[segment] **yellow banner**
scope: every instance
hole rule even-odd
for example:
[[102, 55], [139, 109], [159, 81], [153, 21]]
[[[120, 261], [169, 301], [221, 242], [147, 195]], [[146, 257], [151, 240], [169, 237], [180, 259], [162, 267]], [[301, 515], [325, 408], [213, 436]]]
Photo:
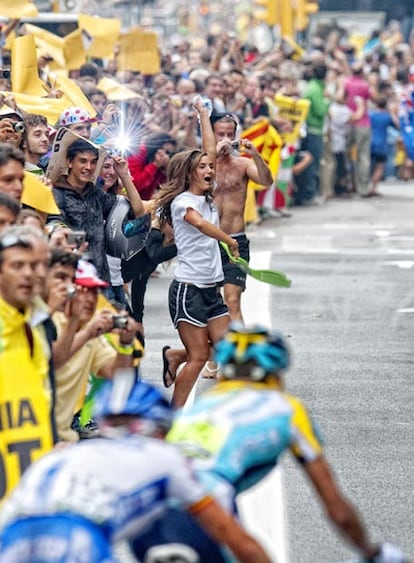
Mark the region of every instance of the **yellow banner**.
[[120, 70], [138, 71], [142, 73], [151, 75], [160, 72], [160, 60], [158, 44], [158, 35], [154, 32], [148, 32], [135, 28], [120, 36], [119, 45], [119, 54], [117, 58], [118, 68]]
[[279, 109], [279, 116], [290, 120], [293, 126], [293, 130], [291, 132], [281, 133], [282, 138], [285, 143], [293, 143], [300, 137], [301, 128], [307, 117], [310, 105], [310, 101], [305, 99], [295, 99], [284, 95], [276, 94], [274, 100]]
[[80, 107], [86, 110], [92, 118], [96, 116], [96, 111], [79, 86], [71, 79], [61, 74], [50, 74], [50, 80], [54, 89], [61, 89], [64, 93], [64, 97], [65, 109], [72, 106]]
[[121, 28], [121, 20], [114, 18], [100, 18], [83, 14], [79, 14], [78, 21], [79, 28], [86, 30], [93, 39], [91, 44], [86, 52], [89, 56], [98, 58], [111, 59], [114, 57], [114, 52]]
[[2, 351], [0, 355], [0, 502], [8, 495], [18, 482], [23, 472], [30, 464], [38, 459], [52, 448], [52, 439], [50, 417], [50, 403], [49, 396], [39, 375], [28, 362], [21, 358], [22, 352], [16, 344], [12, 350]]
[[16, 37], [16, 35], [15, 31], [12, 31], [12, 32], [8, 34], [6, 40], [5, 44], [3, 48], [4, 50], [11, 51], [12, 46], [13, 42]]
[[38, 69], [35, 42], [33, 36], [29, 35], [25, 35], [15, 39], [12, 45], [11, 56], [11, 80], [12, 90], [29, 94], [40, 96], [45, 95], [45, 90], [42, 82], [38, 74]]
[[66, 61], [64, 53], [64, 42], [63, 38], [41, 28], [31, 24], [25, 24], [25, 27], [28, 34], [33, 34], [36, 46], [40, 49], [41, 54], [45, 55], [46, 54], [51, 56], [56, 64], [61, 68], [65, 68], [66, 64]]
[[2, 17], [20, 19], [24, 17], [34, 17], [38, 16], [38, 11], [35, 5], [32, 1], [24, 0], [1, 0], [0, 11]]
[[66, 68], [69, 70], [79, 69], [82, 65], [86, 63], [86, 55], [82, 38], [82, 29], [76, 29], [75, 31], [67, 35], [63, 39], [63, 50], [64, 56], [66, 63]]
[[96, 117], [96, 111], [78, 86], [66, 76], [58, 74], [53, 74], [50, 78], [53, 89], [61, 89], [64, 93], [63, 97], [59, 98], [49, 98], [31, 95], [18, 92], [0, 92], [6, 96], [12, 94], [14, 97], [18, 106], [28, 113], [35, 113], [45, 116], [49, 124], [56, 125], [60, 117], [64, 110], [72, 106], [81, 107], [87, 111], [92, 117]]
[[142, 97], [140, 95], [131, 89], [115, 80], [111, 79], [107, 77], [103, 77], [98, 83], [97, 88], [102, 90], [111, 101], [120, 101], [134, 99], [139, 99]]
[[28, 113], [36, 113], [45, 116], [49, 124], [54, 125], [58, 120], [63, 111], [68, 107], [71, 107], [66, 98], [56, 99], [29, 95], [18, 92], [1, 92], [5, 95], [12, 94], [14, 97], [18, 106]]

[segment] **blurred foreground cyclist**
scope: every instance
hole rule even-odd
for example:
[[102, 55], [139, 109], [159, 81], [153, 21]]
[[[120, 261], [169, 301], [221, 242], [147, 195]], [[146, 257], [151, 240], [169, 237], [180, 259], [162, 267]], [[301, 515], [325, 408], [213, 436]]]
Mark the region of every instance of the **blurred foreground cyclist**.
[[113, 541], [137, 536], [165, 511], [167, 502], [174, 499], [186, 508], [217, 543], [227, 544], [241, 562], [266, 563], [270, 560], [256, 541], [246, 534], [226, 512], [209, 496], [190, 470], [188, 462], [174, 447], [162, 441], [171, 424], [173, 412], [167, 401], [154, 387], [136, 380], [131, 371], [119, 371], [113, 381], [105, 382], [96, 402], [95, 417], [101, 424], [102, 438], [87, 441], [55, 451], [31, 466], [0, 513], [0, 562], [5, 563], [105, 563], [115, 561], [111, 547]]
[[283, 336], [258, 325], [250, 328], [234, 321], [223, 339], [217, 343], [215, 360], [222, 365], [222, 380], [196, 400], [194, 405], [178, 414], [168, 437], [169, 441], [180, 444], [186, 455], [193, 458], [200, 477], [214, 496], [230, 511], [235, 510], [235, 500], [237, 495], [262, 480], [277, 464], [279, 457], [288, 448], [305, 470], [322, 502], [330, 519], [346, 539], [357, 548], [366, 560], [377, 563], [404, 563], [408, 561], [399, 548], [390, 544], [375, 545], [370, 542], [358, 514], [342, 493], [323, 454], [320, 439], [304, 406], [300, 400], [284, 391], [282, 372], [289, 366], [290, 354]]

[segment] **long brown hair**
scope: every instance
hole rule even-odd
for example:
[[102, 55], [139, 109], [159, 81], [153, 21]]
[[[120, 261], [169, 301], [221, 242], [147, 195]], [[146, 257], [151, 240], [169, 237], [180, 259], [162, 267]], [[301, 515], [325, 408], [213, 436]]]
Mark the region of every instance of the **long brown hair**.
[[[161, 224], [165, 222], [172, 223], [171, 218], [171, 203], [179, 194], [189, 190], [195, 174], [195, 171], [201, 159], [208, 154], [198, 149], [194, 149], [176, 153], [170, 160], [167, 167], [167, 179], [165, 183], [160, 186], [154, 198], [155, 202], [155, 207], [159, 215]], [[211, 202], [211, 195], [209, 195], [210, 200]]]

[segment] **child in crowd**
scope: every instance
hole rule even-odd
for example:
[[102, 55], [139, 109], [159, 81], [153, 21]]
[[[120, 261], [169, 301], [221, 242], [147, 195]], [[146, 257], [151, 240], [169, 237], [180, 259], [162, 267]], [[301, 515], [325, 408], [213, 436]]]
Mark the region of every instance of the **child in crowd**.
[[395, 112], [390, 110], [388, 104], [388, 99], [384, 96], [378, 96], [376, 103], [377, 108], [369, 112], [371, 123], [372, 134], [371, 141], [371, 186], [369, 194], [370, 197], [380, 196], [381, 194], [377, 192], [377, 187], [379, 183], [383, 178], [384, 172], [389, 150], [389, 147], [387, 142], [388, 128], [392, 126], [399, 128], [399, 122], [398, 117]]

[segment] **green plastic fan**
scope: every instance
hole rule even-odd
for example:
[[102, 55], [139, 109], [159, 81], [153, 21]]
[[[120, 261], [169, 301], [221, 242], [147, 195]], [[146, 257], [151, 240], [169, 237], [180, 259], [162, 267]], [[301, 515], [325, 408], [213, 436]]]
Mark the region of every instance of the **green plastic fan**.
[[292, 282], [286, 275], [285, 273], [275, 270], [263, 270], [251, 268], [246, 260], [240, 257], [236, 258], [232, 255], [228, 246], [226, 243], [220, 242], [221, 245], [224, 249], [232, 262], [238, 265], [242, 270], [255, 279], [278, 287], [290, 287]]

